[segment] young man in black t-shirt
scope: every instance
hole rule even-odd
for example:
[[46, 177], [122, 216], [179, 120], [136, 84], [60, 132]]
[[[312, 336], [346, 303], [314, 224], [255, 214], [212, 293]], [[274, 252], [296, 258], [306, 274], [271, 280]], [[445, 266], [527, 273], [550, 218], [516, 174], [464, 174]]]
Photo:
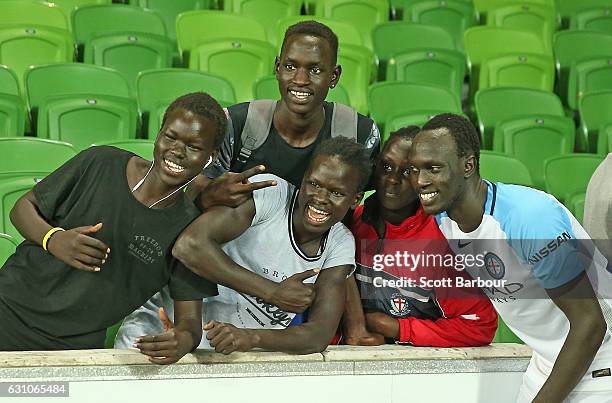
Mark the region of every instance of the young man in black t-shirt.
[[175, 327], [159, 335], [143, 337], [137, 342], [141, 351], [151, 356], [151, 361], [160, 364], [175, 362], [198, 345], [201, 338], [201, 298], [216, 294], [216, 285], [197, 276], [172, 258], [171, 250], [177, 236], [200, 213], [180, 190], [214, 157], [223, 138], [226, 122], [223, 111], [213, 98], [203, 92], [181, 96], [170, 105], [155, 143], [153, 163], [131, 153], [111, 147], [92, 147], [80, 153], [44, 179], [17, 201], [11, 213], [11, 220], [25, 239], [0, 270], [0, 350], [46, 350], [103, 348], [106, 329], [139, 306], [165, 285], [169, 285], [171, 294], [175, 301]]

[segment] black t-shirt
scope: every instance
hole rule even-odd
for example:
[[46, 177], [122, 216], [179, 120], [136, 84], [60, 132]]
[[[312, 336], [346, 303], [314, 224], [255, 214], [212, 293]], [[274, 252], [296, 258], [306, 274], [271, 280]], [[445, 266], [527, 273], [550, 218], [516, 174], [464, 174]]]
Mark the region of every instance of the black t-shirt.
[[[331, 137], [331, 121], [334, 103], [324, 102], [325, 122], [315, 142], [305, 147], [294, 147], [288, 144], [279, 134], [272, 123], [269, 134], [264, 144], [253, 152], [243, 169], [247, 169], [262, 164], [266, 166], [266, 172], [276, 175], [299, 187], [312, 155], [318, 144], [323, 140]], [[230, 106], [227, 110], [232, 123], [233, 132], [228, 134], [222, 146], [219, 160], [205, 172], [210, 177], [215, 177], [230, 170], [231, 164], [237, 157], [241, 148], [241, 134], [246, 121], [249, 102]], [[377, 153], [379, 148], [380, 136], [377, 126], [370, 118], [359, 114], [357, 124], [357, 141], [365, 146], [371, 153], [372, 159]]]
[[111, 147], [93, 147], [82, 152], [35, 186], [34, 191], [41, 215], [52, 225], [67, 229], [103, 223], [102, 230], [90, 235], [108, 244], [111, 251], [100, 272], [87, 272], [70, 267], [32, 242], [24, 241], [0, 270], [0, 316], [7, 331], [20, 333], [29, 328], [30, 332], [22, 337], [26, 341], [14, 340], [8, 344], [0, 339], [0, 346], [18, 347], [23, 344], [23, 349], [84, 348], [102, 348], [106, 329], [140, 306], [165, 285], [169, 284], [171, 295], [178, 300], [195, 300], [216, 294], [216, 285], [201, 278], [174, 259], [171, 254], [172, 245], [180, 233], [200, 212], [183, 196], [172, 206], [161, 209], [150, 209], [135, 199], [128, 185], [126, 170], [128, 161], [134, 154]]

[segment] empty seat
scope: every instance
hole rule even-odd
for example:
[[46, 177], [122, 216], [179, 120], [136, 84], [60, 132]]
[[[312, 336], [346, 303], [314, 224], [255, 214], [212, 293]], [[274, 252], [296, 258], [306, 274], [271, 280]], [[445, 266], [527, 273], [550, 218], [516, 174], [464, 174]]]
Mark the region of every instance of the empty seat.
[[35, 27], [43, 27], [64, 30], [69, 30], [70, 25], [68, 18], [69, 14], [65, 14], [63, 11], [56, 7], [51, 6], [51, 4], [40, 1], [5, 0], [1, 1], [0, 26], [5, 26], [10, 25], [14, 26]]
[[132, 0], [132, 4], [154, 11], [160, 15], [165, 25], [168, 38], [174, 42], [176, 41], [176, 18], [180, 13], [188, 11], [204, 9], [211, 9], [216, 4], [216, 0], [174, 0], [170, 1], [166, 0]]
[[370, 85], [368, 93], [368, 98], [370, 115], [384, 133], [384, 125], [389, 117], [404, 114], [408, 115], [416, 113], [422, 113], [418, 111], [439, 111], [457, 113], [461, 113], [461, 105], [459, 99], [450, 91], [440, 87], [398, 82], [383, 82]]
[[571, 16], [570, 27], [572, 29], [598, 31], [604, 32], [612, 35], [612, 16], [610, 13], [612, 2], [607, 7], [603, 8], [588, 9], [578, 12]]
[[174, 44], [164, 36], [134, 32], [124, 32], [93, 37], [84, 44], [84, 62], [112, 68], [120, 72], [129, 83], [133, 93], [135, 93], [136, 79], [139, 72], [145, 70], [171, 67], [173, 62]]
[[389, 5], [387, 0], [370, 0], [366, 1], [354, 0], [318, 0], [316, 4], [315, 15], [319, 17], [343, 21], [353, 25], [358, 29], [361, 36], [363, 45], [372, 50], [372, 28], [378, 24], [388, 21], [389, 11]]
[[555, 31], [557, 26], [557, 18], [555, 8], [546, 5], [538, 4], [531, 4], [527, 2], [522, 2], [515, 4], [510, 4], [495, 8], [489, 11], [487, 19], [487, 24], [491, 26], [503, 27], [532, 32], [542, 39], [547, 46], [551, 49], [552, 43], [552, 35]]
[[562, 116], [537, 115], [501, 121], [496, 125], [493, 140], [493, 150], [506, 153], [518, 159], [528, 168], [535, 187], [544, 190], [545, 188], [543, 161], [551, 157], [573, 152], [575, 140], [575, 128], [573, 119]]
[[[493, 9], [506, 6], [512, 3], [512, 1], [504, 0], [471, 0], [473, 3], [480, 17], [481, 24], [486, 24], [488, 21], [488, 13]], [[528, 3], [545, 5], [556, 9], [556, 0], [527, 0], [523, 3]]]
[[[178, 48], [183, 60], [184, 65], [189, 65], [191, 62], [189, 57], [189, 53], [202, 42], [225, 38], [229, 37], [239, 39], [266, 41], [266, 36], [265, 27], [257, 21], [245, 16], [238, 15], [209, 10], [200, 10], [181, 13], [177, 18], [176, 23], [176, 31]], [[228, 26], [232, 29], [228, 33]]]
[[600, 127], [607, 124], [612, 123], [612, 90], [599, 90], [601, 91], [592, 92], [583, 96], [579, 101], [580, 131], [577, 144], [579, 151], [595, 152], [597, 148], [597, 140]]
[[154, 147], [155, 142], [152, 140], [147, 140], [136, 139], [132, 140], [125, 140], [113, 141], [99, 142], [91, 145], [94, 146], [111, 146], [119, 148], [128, 151], [132, 152], [137, 155], [149, 161], [153, 161], [153, 157]]
[[0, 269], [6, 261], [15, 251], [18, 244], [17, 240], [16, 240], [8, 234], [0, 233]]
[[[279, 85], [276, 77], [272, 75], [273, 76], [265, 76], [258, 79], [254, 84], [253, 91], [255, 99], [280, 99]], [[338, 83], [334, 88], [329, 90], [326, 101], [331, 102], [335, 102], [350, 106], [351, 105], [348, 93], [342, 84]]]
[[427, 25], [409, 22], [394, 22], [396, 21], [376, 25], [372, 32], [374, 52], [379, 60], [379, 79], [384, 80], [387, 63], [390, 58], [397, 54], [425, 49], [433, 49], [458, 50], [455, 41], [451, 35], [441, 27]]
[[66, 63], [35, 67], [29, 70], [25, 77], [28, 101], [33, 123], [38, 119], [38, 108], [47, 98], [62, 95], [79, 95], [83, 94], [98, 95], [104, 95], [129, 98], [130, 92], [128, 84], [125, 78], [115, 70], [99, 66], [75, 63]]
[[37, 175], [42, 177], [58, 168], [64, 163], [76, 155], [76, 151], [70, 144], [66, 143], [29, 137], [21, 137], [19, 138], [0, 138], [0, 168], [0, 178], [20, 176], [23, 174]]
[[281, 20], [288, 17], [299, 16], [302, 5], [302, 0], [226, 0], [224, 3], [224, 9], [229, 12], [249, 17], [261, 23], [266, 29], [267, 40], [271, 43], [276, 43], [277, 39], [277, 23]]
[[582, 224], [584, 216], [585, 198], [586, 192], [582, 191], [578, 191], [580, 192], [574, 194], [567, 197], [565, 204], [566, 206], [571, 212], [578, 221]]
[[11, 137], [23, 135], [25, 122], [25, 103], [20, 94], [19, 82], [14, 72], [4, 66], [0, 66], [0, 137]]
[[423, 49], [415, 51], [399, 53], [393, 56], [387, 64], [386, 81], [400, 81], [431, 85], [436, 85], [447, 89], [454, 93], [458, 98], [461, 98], [464, 79], [466, 71], [466, 63], [465, 58], [461, 52], [443, 49]]
[[457, 49], [463, 50], [463, 34], [466, 29], [471, 26], [476, 25], [477, 21], [477, 15], [473, 5], [469, 2], [461, 0], [446, 0], [442, 1], [436, 0], [418, 0], [406, 2], [403, 13], [403, 19], [415, 22], [438, 26], [450, 33], [455, 40]]
[[604, 156], [612, 152], [612, 122], [605, 124], [599, 129], [597, 140], [597, 154]]
[[6, 65], [15, 72], [22, 88], [24, 73], [32, 66], [73, 61], [74, 56], [74, 43], [69, 31], [50, 27], [25, 25], [8, 27], [0, 25], [0, 64]]
[[160, 119], [168, 105], [178, 97], [188, 93], [199, 91], [207, 92], [223, 106], [228, 106], [236, 103], [234, 90], [230, 82], [224, 78], [216, 75], [192, 70], [174, 68], [144, 71], [139, 74], [137, 80], [137, 95], [139, 107], [148, 139], [154, 139], [161, 125]]
[[275, 50], [269, 43], [261, 41], [236, 38], [205, 42], [191, 50], [189, 68], [222, 76], [230, 82], [234, 88], [237, 102], [245, 102], [253, 99], [252, 87], [257, 78], [274, 72], [274, 61], [276, 54]]
[[493, 152], [493, 151], [482, 150], [480, 154], [480, 173], [481, 177], [492, 182], [500, 182], [528, 186], [534, 186], [530, 174], [527, 168], [522, 162], [515, 158], [502, 153]]
[[100, 141], [135, 139], [138, 115], [135, 99], [98, 94], [82, 94], [72, 95], [60, 95], [46, 98], [39, 107], [37, 125], [37, 137], [67, 142], [71, 144], [78, 150], [86, 149], [90, 144]]
[[368, 113], [367, 90], [372, 76], [373, 54], [369, 49], [363, 46], [352, 46], [344, 44], [339, 49], [337, 62], [342, 66], [341, 80], [343, 85], [347, 90], [350, 95], [351, 105], [359, 112], [365, 115]]
[[559, 99], [555, 94], [544, 91], [524, 88], [506, 87], [495, 87], [477, 91], [475, 98], [475, 105], [482, 142], [484, 148], [490, 149], [492, 145], [492, 140], [493, 130], [498, 122], [518, 117], [545, 115], [564, 116], [564, 109]]
[[481, 66], [485, 60], [510, 53], [527, 53], [547, 55], [551, 55], [551, 51], [544, 41], [535, 34], [528, 32], [502, 27], [479, 26], [468, 28], [464, 34], [464, 40], [466, 55], [470, 72], [470, 98], [474, 95], [478, 85]]
[[612, 58], [612, 35], [600, 32], [582, 31], [561, 31], [554, 34], [554, 53], [557, 69], [557, 92], [561, 98], [566, 104], [568, 99], [568, 91], [569, 71], [573, 63], [589, 58], [598, 57], [608, 57]]
[[557, 11], [560, 16], [562, 20], [562, 28], [568, 28], [570, 24], [571, 17], [575, 14], [585, 10], [596, 8], [604, 8], [610, 6], [610, 1], [608, 0], [556, 0], [557, 7]]
[[519, 54], [510, 54], [494, 57], [484, 60], [480, 70], [480, 75], [478, 88], [481, 89], [492, 87], [501, 87], [505, 86], [514, 87], [522, 87], [547, 91], [552, 92], [554, 86], [555, 72], [553, 56], [537, 54], [517, 53]]
[[568, 106], [573, 110], [577, 110], [579, 99], [588, 93], [600, 90], [612, 90], [612, 56], [608, 57], [597, 57], [579, 60], [572, 63], [569, 73], [568, 94]]
[[568, 154], [547, 159], [544, 163], [545, 180], [547, 192], [553, 195], [561, 202], [566, 202], [574, 194], [580, 192], [585, 192], [589, 181], [594, 171], [603, 159], [601, 156], [585, 154]]

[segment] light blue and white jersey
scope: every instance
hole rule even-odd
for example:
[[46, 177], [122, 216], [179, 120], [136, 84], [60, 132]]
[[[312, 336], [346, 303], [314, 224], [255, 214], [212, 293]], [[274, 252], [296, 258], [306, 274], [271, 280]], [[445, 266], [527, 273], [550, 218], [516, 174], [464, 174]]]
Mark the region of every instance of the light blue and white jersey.
[[[597, 294], [609, 327], [612, 314], [610, 303], [612, 288], [612, 271], [604, 257], [595, 249], [586, 232], [568, 210], [551, 195], [528, 187], [487, 182], [488, 190], [483, 218], [478, 228], [468, 233], [461, 231], [456, 222], [443, 213], [436, 215], [437, 223], [456, 254], [471, 255], [480, 255], [485, 266], [466, 268], [472, 278], [485, 280], [494, 285], [482, 287], [485, 292], [508, 327], [534, 350], [534, 357], [527, 373], [538, 390], [547, 378], [567, 336], [569, 329], [569, 320], [547, 295], [546, 290], [565, 285], [585, 270]], [[612, 335], [609, 329], [603, 343], [591, 366], [575, 390], [612, 390], [612, 376], [593, 377], [593, 371], [612, 367]]]

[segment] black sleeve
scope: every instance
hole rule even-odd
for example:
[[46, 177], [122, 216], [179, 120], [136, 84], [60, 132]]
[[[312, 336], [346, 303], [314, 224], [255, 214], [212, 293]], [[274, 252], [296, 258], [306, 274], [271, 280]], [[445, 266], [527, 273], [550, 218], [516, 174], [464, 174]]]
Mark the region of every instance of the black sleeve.
[[56, 170], [37, 183], [33, 189], [34, 194], [38, 203], [38, 208], [43, 217], [48, 220], [52, 219], [57, 208], [62, 202], [68, 198], [78, 180], [82, 175], [86, 166], [93, 156], [94, 149], [87, 149], [72, 158]]
[[171, 275], [169, 283], [170, 296], [175, 300], [184, 301], [197, 300], [218, 295], [217, 284], [198, 276], [181, 263], [178, 259], [172, 259], [171, 268]]

